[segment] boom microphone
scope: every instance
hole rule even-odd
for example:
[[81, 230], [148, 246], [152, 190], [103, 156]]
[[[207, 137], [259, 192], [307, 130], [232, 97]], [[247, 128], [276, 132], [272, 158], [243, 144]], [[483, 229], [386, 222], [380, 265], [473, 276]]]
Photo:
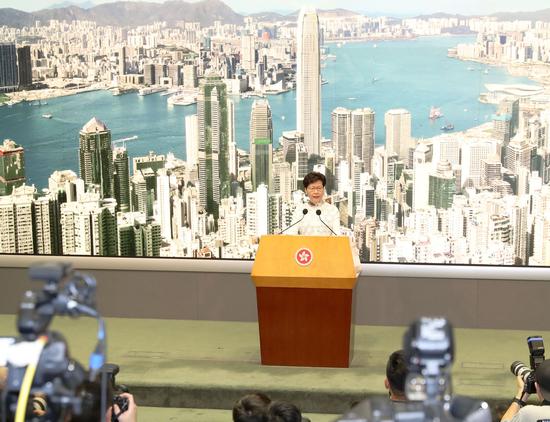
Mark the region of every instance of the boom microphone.
[[301, 219], [300, 219], [296, 222], [292, 224], [282, 231], [280, 234], [282, 234], [288, 230], [292, 227], [296, 225], [302, 221], [304, 219], [308, 212], [308, 209], [306, 208], [305, 207], [302, 211], [303, 215]]
[[321, 217], [321, 211], [322, 210], [318, 209], [316, 211], [317, 216], [318, 216], [320, 221], [330, 230], [332, 234], [337, 236], [337, 234], [333, 231], [331, 227], [325, 223]]

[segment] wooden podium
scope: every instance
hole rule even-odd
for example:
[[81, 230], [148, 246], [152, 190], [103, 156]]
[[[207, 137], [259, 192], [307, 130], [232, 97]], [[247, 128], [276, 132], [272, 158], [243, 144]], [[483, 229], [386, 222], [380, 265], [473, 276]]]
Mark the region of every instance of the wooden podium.
[[357, 277], [349, 237], [265, 235], [261, 239], [252, 272], [252, 278], [256, 288], [261, 354], [261, 363], [267, 365], [329, 367], [349, 367], [353, 349], [352, 313], [354, 288]]

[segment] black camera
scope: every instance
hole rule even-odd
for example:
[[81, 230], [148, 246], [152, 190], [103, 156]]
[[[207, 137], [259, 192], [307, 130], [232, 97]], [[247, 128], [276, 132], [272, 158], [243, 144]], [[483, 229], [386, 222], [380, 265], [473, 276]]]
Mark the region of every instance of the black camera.
[[536, 393], [535, 381], [535, 372], [538, 367], [545, 359], [545, 352], [543, 338], [540, 336], [531, 336], [527, 338], [527, 342], [529, 350], [530, 360], [530, 368], [520, 361], [516, 361], [512, 363], [510, 368], [512, 373], [517, 376], [519, 376], [523, 379], [525, 386], [525, 392], [532, 394]]
[[[117, 365], [105, 364], [106, 340], [105, 325], [95, 306], [95, 278], [73, 271], [69, 264], [51, 264], [32, 266], [29, 271], [30, 278], [45, 283], [40, 291], [27, 291], [20, 306], [17, 324], [20, 337], [11, 341], [8, 345], [0, 348], [0, 360], [8, 369], [7, 381], [1, 395], [0, 420], [4, 422], [15, 420], [50, 422], [68, 421], [75, 422], [96, 422], [105, 420], [106, 410], [115, 403], [123, 410], [128, 408], [127, 400], [117, 394], [125, 390], [116, 386], [115, 377], [119, 369]], [[78, 362], [71, 358], [66, 340], [60, 333], [48, 331], [54, 315], [89, 316], [98, 319], [97, 345], [90, 356], [88, 371]]]
[[396, 421], [419, 422], [487, 422], [491, 421], [491, 413], [487, 403], [467, 397], [452, 397], [450, 367], [454, 358], [454, 338], [451, 324], [445, 318], [431, 318], [423, 317], [414, 322], [408, 329], [403, 338], [403, 347], [407, 359], [409, 372], [405, 388], [408, 401], [404, 402], [392, 402], [385, 398], [377, 397], [363, 401], [342, 417], [336, 422], [383, 422]]

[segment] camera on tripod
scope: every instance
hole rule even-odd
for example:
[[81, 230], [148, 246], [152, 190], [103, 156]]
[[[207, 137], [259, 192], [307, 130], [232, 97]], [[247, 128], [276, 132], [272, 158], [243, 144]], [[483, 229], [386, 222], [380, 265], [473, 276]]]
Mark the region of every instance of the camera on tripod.
[[[2, 392], [0, 412], [2, 422], [18, 422], [38, 420], [46, 422], [71, 421], [90, 422], [104, 421], [107, 408], [117, 401], [121, 409], [128, 407], [115, 392], [122, 390], [116, 386], [115, 377], [119, 369], [117, 365], [106, 364], [106, 340], [105, 325], [95, 306], [96, 281], [90, 276], [73, 271], [70, 265], [57, 263], [33, 266], [29, 271], [30, 279], [45, 283], [40, 291], [26, 291], [20, 305], [17, 323], [20, 338], [3, 340], [0, 345], [0, 366], [6, 366], [8, 371], [6, 383]], [[48, 330], [54, 315], [67, 315], [72, 317], [85, 316], [96, 318], [98, 322], [97, 344], [90, 356], [88, 371], [77, 360], [71, 359], [66, 339], [59, 333]]]
[[409, 374], [407, 378], [405, 389], [407, 401], [401, 402], [393, 402], [385, 398], [376, 397], [362, 402], [338, 420], [338, 422], [382, 422], [396, 421], [419, 422], [452, 422], [457, 421], [480, 422], [491, 422], [491, 413], [487, 403], [467, 397], [453, 397], [451, 390], [450, 367], [454, 359], [454, 340], [452, 328], [449, 322], [443, 318], [433, 318], [423, 317], [413, 323], [403, 337], [403, 347], [408, 364]]
[[538, 367], [545, 359], [545, 351], [543, 339], [541, 336], [531, 336], [527, 338], [527, 343], [529, 351], [530, 368], [520, 361], [516, 361], [512, 363], [510, 369], [513, 374], [522, 378], [526, 387], [524, 387], [526, 393], [532, 394], [536, 393], [535, 378], [535, 372]]

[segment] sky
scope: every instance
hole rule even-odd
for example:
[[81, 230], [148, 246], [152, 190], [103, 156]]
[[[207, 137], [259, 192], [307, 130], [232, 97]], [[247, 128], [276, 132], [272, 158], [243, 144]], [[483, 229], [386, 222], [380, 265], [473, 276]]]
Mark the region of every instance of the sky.
[[[243, 14], [265, 11], [291, 12], [305, 5], [312, 6], [322, 9], [335, 8], [339, 7], [364, 13], [381, 14], [389, 14], [400, 17], [428, 13], [440, 12], [455, 13], [470, 15], [487, 14], [498, 12], [531, 11], [550, 8], [550, 2], [546, 0], [439, 0], [395, 0], [391, 1], [385, 0], [283, 0], [271, 1], [241, 0], [225, 0], [226, 3], [236, 11]], [[62, 0], [0, 0], [0, 7], [10, 7], [26, 11], [35, 11], [64, 1]], [[96, 4], [110, 2], [114, 0], [91, 0]], [[74, 3], [80, 3], [84, 0], [73, 0]], [[147, 0], [149, 1], [162, 2], [161, 0]], [[190, 3], [198, 0], [186, 0]]]

